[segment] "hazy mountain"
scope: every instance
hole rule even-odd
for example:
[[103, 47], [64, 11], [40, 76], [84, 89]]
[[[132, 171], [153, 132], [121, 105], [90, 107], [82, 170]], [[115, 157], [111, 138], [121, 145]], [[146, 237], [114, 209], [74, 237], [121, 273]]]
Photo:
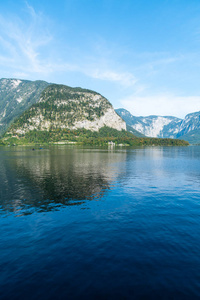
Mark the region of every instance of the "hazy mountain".
[[13, 120], [20, 115], [33, 104], [39, 101], [41, 92], [47, 87], [49, 83], [42, 81], [33, 81], [14, 79], [0, 79], [0, 135], [5, 132], [8, 127]]
[[126, 125], [127, 131], [128, 131], [134, 135], [134, 136], [139, 137], [145, 137], [145, 135], [136, 130], [132, 127], [127, 124]]
[[184, 139], [192, 143], [200, 143], [200, 112], [197, 112], [189, 114], [183, 119], [178, 118], [170, 116], [156, 116], [138, 117], [134, 116], [128, 111], [124, 109], [117, 109], [116, 112], [123, 118], [127, 125], [132, 127], [132, 128], [149, 137], [170, 138], [179, 138]]

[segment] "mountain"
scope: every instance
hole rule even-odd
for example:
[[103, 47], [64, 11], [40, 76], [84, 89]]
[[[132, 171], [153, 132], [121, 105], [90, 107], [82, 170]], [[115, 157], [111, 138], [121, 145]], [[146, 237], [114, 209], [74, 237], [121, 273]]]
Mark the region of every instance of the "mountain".
[[[177, 137], [185, 136], [187, 134], [192, 134], [193, 130], [194, 131], [200, 130], [200, 112], [194, 112], [196, 113], [191, 113], [187, 115], [186, 116], [182, 121], [180, 125], [179, 132], [178, 131]], [[199, 132], [200, 134], [200, 131]]]
[[200, 145], [200, 131], [198, 128], [197, 130], [193, 130], [180, 137], [182, 139], [186, 141], [189, 141], [190, 144]]
[[[168, 138], [172, 138], [173, 134], [171, 130], [175, 131], [176, 129], [176, 124], [177, 124], [182, 120], [177, 118], [168, 116], [163, 117], [161, 116], [155, 116], [139, 117], [133, 116], [130, 112], [125, 109], [116, 109], [116, 112], [124, 119], [127, 124], [136, 130], [145, 135], [151, 137]], [[170, 123], [174, 124], [174, 126], [170, 127]], [[167, 130], [165, 129], [168, 128]]]
[[170, 138], [180, 138], [185, 140], [193, 144], [200, 143], [200, 112], [197, 112], [189, 114], [183, 119], [178, 118], [170, 116], [156, 116], [138, 117], [134, 116], [128, 111], [124, 109], [117, 109], [116, 112], [123, 118], [127, 125], [145, 135], [149, 137]]
[[[136, 137], [131, 133], [126, 130], [126, 123], [115, 111], [110, 102], [104, 97], [98, 93], [90, 90], [79, 88], [73, 88], [68, 86], [55, 84], [48, 85], [40, 94], [33, 105], [25, 111], [17, 118], [12, 123], [4, 135], [1, 141], [1, 145], [6, 145], [48, 143], [76, 143], [89, 144], [102, 146], [103, 145], [121, 145], [134, 146], [161, 145], [165, 146], [170, 145], [187, 145], [187, 143], [179, 140]], [[131, 130], [135, 133], [138, 133], [133, 129]]]
[[147, 137], [145, 135], [136, 130], [132, 127], [127, 124], [126, 125], [127, 131], [133, 134], [134, 136], [139, 137]]
[[186, 145], [183, 141], [176, 141], [168, 139], [156, 139], [143, 137], [143, 134], [137, 132], [133, 127], [129, 128], [131, 132], [126, 130], [126, 123], [115, 111], [111, 103], [104, 97], [98, 93], [87, 89], [77, 88], [56, 84], [51, 84], [44, 81], [32, 81], [16, 79], [5, 79], [0, 79], [0, 134], [4, 136], [0, 141], [0, 145], [7, 145], [45, 143], [60, 143], [77, 142], [85, 144], [106, 145], [120, 144], [133, 146], [136, 145]]
[[54, 131], [66, 129], [74, 130], [82, 128], [87, 130], [96, 131], [105, 126], [119, 130], [126, 130], [126, 124], [118, 114], [117, 114], [109, 101], [98, 93], [90, 90], [79, 88], [73, 88], [63, 85], [51, 84], [41, 94], [38, 102], [34, 104], [19, 117], [12, 125], [9, 130], [9, 134], [26, 134], [26, 133], [34, 130], [41, 131]]
[[33, 81], [14, 79], [8, 79], [2, 78], [4, 79], [0, 79], [0, 135], [2, 135], [13, 121], [13, 120], [20, 115], [33, 104], [38, 102], [41, 92], [50, 84], [44, 81]]

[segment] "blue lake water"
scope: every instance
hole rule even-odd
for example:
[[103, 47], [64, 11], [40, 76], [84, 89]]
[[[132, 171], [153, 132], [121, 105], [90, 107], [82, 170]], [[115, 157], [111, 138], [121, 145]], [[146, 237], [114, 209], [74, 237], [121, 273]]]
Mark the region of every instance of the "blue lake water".
[[200, 147], [159, 147], [128, 149], [94, 149], [69, 146], [55, 146], [47, 149], [11, 148], [0, 147], [0, 299], [174, 299], [200, 299]]

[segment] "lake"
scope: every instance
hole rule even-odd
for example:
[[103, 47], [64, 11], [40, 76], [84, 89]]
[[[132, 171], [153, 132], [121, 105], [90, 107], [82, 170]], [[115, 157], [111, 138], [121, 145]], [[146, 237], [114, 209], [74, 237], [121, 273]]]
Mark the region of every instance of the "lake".
[[180, 147], [155, 147], [130, 149], [120, 148], [99, 149], [73, 146], [53, 146], [46, 149], [35, 149], [20, 147], [0, 147], [0, 154], [0, 268], [0, 299], [174, 299], [200, 299], [200, 146]]

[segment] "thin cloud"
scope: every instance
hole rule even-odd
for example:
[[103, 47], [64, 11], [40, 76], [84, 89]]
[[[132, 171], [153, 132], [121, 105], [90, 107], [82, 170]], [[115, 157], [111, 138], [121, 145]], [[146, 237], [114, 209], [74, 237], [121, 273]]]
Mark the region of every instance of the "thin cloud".
[[[52, 38], [48, 31], [44, 25], [44, 20], [39, 13], [38, 16], [31, 6], [27, 5], [27, 8], [29, 16], [29, 24], [25, 23], [21, 19], [17, 18], [12, 18], [11, 22], [8, 17], [6, 18], [0, 15], [0, 43], [2, 50], [1, 58], [2, 56], [6, 59], [15, 62], [14, 65], [6, 65], [12, 69], [16, 69], [25, 70], [31, 72], [41, 73], [45, 73], [45, 66], [41, 61], [39, 57], [40, 55], [41, 47], [48, 45], [52, 39]], [[1, 59], [0, 63], [2, 63]]]
[[[25, 21], [16, 17], [12, 18], [4, 17], [0, 15], [0, 43], [1, 47], [0, 54], [0, 65], [11, 69], [13, 74], [36, 74], [42, 77], [48, 77], [49, 73], [60, 72], [75, 72], [86, 75], [88, 77], [95, 79], [118, 83], [119, 84], [124, 87], [130, 87], [135, 85], [137, 81], [134, 75], [128, 72], [118, 72], [110, 68], [97, 67], [102, 63], [95, 58], [96, 63], [93, 65], [90, 59], [82, 59], [85, 63], [76, 63], [64, 61], [58, 54], [56, 58], [50, 54], [49, 46], [52, 41], [55, 41], [49, 32], [48, 28], [48, 24], [44, 15], [35, 11], [35, 9], [26, 2], [26, 13], [28, 16]], [[49, 53], [49, 57], [46, 57], [45, 53]]]
[[145, 73], [145, 76], [152, 76], [154, 73], [154, 75], [158, 73], [164, 68], [166, 68], [165, 69], [178, 63], [179, 62], [184, 60], [185, 58], [185, 56], [181, 54], [177, 55], [170, 55], [169, 53], [163, 54], [165, 53], [152, 53], [152, 55], [149, 54], [148, 57], [144, 52], [144, 60], [142, 60], [142, 53], [140, 57], [141, 61], [139, 65], [135, 68], [135, 71]]
[[134, 86], [136, 84], [137, 80], [131, 73], [125, 72], [118, 72], [110, 70], [104, 71], [94, 70], [96, 71], [91, 72], [90, 76], [97, 79], [109, 81], [116, 82], [126, 87]]
[[[165, 116], [170, 116], [172, 115], [177, 117], [184, 118], [186, 114], [191, 113], [196, 111], [200, 111], [200, 96], [189, 96], [181, 97], [173, 95], [160, 95], [140, 97], [138, 96], [132, 95], [120, 101], [122, 107], [126, 109], [136, 116], [158, 115]], [[192, 107], [192, 112], [191, 110]]]

